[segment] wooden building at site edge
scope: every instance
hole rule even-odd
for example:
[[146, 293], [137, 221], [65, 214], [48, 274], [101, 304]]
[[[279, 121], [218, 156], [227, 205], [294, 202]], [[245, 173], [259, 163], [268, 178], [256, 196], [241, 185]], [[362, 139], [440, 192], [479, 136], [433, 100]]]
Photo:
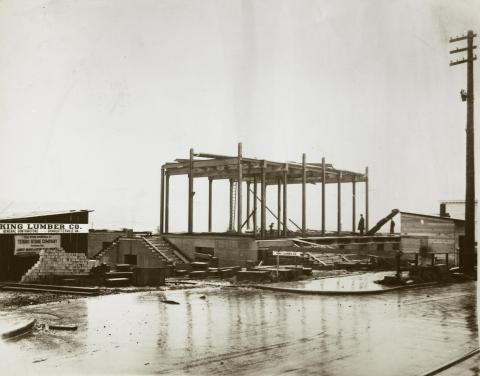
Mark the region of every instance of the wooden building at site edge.
[[71, 211], [31, 213], [23, 215], [14, 215], [6, 217], [0, 217], [0, 281], [19, 281], [23, 275], [39, 260], [40, 249], [60, 247], [69, 253], [83, 253], [87, 256], [88, 248], [88, 232], [89, 210], [69, 210]]

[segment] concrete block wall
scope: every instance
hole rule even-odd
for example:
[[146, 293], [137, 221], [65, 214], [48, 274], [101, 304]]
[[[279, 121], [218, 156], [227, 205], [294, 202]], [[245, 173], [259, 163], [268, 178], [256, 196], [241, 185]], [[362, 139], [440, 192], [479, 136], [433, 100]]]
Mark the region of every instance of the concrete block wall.
[[39, 259], [23, 276], [21, 280], [22, 283], [30, 283], [44, 280], [46, 277], [56, 275], [69, 275], [80, 274], [89, 272], [89, 263], [87, 257], [82, 253], [66, 253], [63, 249], [59, 248], [60, 249], [47, 249], [41, 250]]

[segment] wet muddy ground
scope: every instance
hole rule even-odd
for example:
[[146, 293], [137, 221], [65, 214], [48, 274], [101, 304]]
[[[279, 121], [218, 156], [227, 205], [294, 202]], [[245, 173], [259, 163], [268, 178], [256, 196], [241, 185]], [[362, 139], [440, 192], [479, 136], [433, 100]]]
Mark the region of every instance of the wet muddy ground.
[[187, 290], [153, 291], [83, 298], [20, 308], [14, 312], [25, 317], [36, 317], [39, 323], [74, 323], [80, 326], [75, 332], [38, 329], [31, 335], [15, 341], [0, 343], [2, 374], [179, 374], [202, 375], [212, 374], [263, 375], [277, 374], [348, 375], [418, 375], [478, 347], [475, 282], [407, 290], [378, 295], [356, 297], [299, 295], [242, 288], [213, 287]]

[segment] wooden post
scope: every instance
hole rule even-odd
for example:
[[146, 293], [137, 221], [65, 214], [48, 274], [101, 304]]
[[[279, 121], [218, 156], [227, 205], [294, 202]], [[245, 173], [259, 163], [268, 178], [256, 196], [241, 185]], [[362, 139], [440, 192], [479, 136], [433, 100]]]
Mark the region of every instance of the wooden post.
[[250, 189], [251, 184], [250, 181], [247, 181], [246, 186], [246, 190], [247, 194], [246, 197], [246, 208], [247, 218], [247, 222], [246, 226], [248, 231], [250, 228], [251, 212], [250, 211], [250, 198], [251, 194]]
[[169, 183], [170, 179], [170, 175], [167, 170], [165, 178], [165, 210], [164, 229], [164, 233], [167, 234], [169, 233], [169, 213], [170, 209], [169, 200], [169, 188], [170, 184]]
[[445, 263], [448, 269], [449, 261], [449, 254], [447, 253], [445, 253]]
[[253, 183], [254, 187], [253, 200], [253, 212], [254, 210], [253, 219], [253, 233], [256, 238], [257, 234], [257, 184], [257, 178], [255, 175]]
[[368, 167], [366, 167], [365, 172], [365, 179], [366, 177], [365, 184], [365, 234], [369, 229], [369, 182], [368, 171]]
[[287, 217], [287, 196], [288, 176], [288, 164], [285, 164], [283, 179], [283, 237], [287, 237], [288, 233], [287, 222], [288, 218]]
[[467, 58], [463, 58], [455, 61], [450, 61], [450, 66], [467, 63], [467, 91], [462, 90], [461, 95], [462, 101], [466, 101], [467, 108], [466, 121], [466, 174], [465, 197], [465, 233], [463, 243], [460, 249], [460, 267], [463, 272], [471, 276], [475, 277], [475, 271], [474, 267], [475, 261], [475, 208], [475, 159], [474, 152], [475, 148], [474, 127], [474, 62], [477, 58], [473, 50], [477, 47], [474, 44], [474, 38], [478, 35], [472, 30], [468, 30], [467, 35], [449, 39], [450, 43], [467, 40], [467, 47], [461, 48], [457, 48], [449, 54], [467, 51]]
[[338, 179], [337, 184], [337, 235], [339, 235], [340, 237], [341, 231], [341, 186], [342, 174], [343, 173], [339, 172], [337, 178]]
[[282, 199], [281, 192], [281, 182], [280, 178], [278, 178], [277, 185], [277, 236], [280, 237], [281, 233], [281, 214], [282, 210], [281, 205], [281, 197]]
[[234, 230], [233, 215], [233, 211], [235, 203], [233, 200], [233, 197], [234, 183], [233, 179], [229, 179], [229, 185], [230, 189], [229, 200], [230, 205], [228, 206], [230, 207], [229, 212], [229, 231], [233, 231]]
[[237, 232], [240, 234], [242, 231], [242, 226], [243, 222], [242, 217], [242, 184], [243, 180], [242, 159], [242, 143], [238, 143], [238, 166], [237, 199], [238, 204], [237, 215]]
[[355, 233], [356, 229], [356, 176], [353, 176], [352, 187], [352, 233]]
[[164, 233], [164, 206], [165, 178], [165, 170], [163, 167], [161, 170], [161, 175], [160, 196], [160, 216], [159, 233], [162, 234]]
[[263, 161], [262, 165], [261, 188], [261, 238], [265, 238], [266, 232], [266, 161]]
[[194, 152], [192, 147], [190, 150], [189, 167], [188, 182], [189, 180], [188, 191], [188, 233], [192, 233], [193, 231], [193, 194], [194, 196], [193, 187], [193, 164]]
[[306, 155], [304, 152], [302, 155], [302, 236], [306, 236]]
[[326, 158], [322, 157], [322, 236], [326, 235], [325, 234], [325, 226], [326, 228], [325, 221], [325, 215], [326, 211], [325, 204], [325, 199], [326, 193], [325, 195], [326, 185], [325, 187], [326, 179], [326, 168], [325, 159]]
[[208, 232], [212, 232], [212, 182], [213, 180], [210, 176], [208, 179], [209, 186], [208, 184]]

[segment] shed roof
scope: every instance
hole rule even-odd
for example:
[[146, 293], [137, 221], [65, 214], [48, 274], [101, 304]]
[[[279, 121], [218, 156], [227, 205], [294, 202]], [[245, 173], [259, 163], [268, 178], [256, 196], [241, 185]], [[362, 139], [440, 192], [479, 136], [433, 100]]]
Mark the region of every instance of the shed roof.
[[464, 219], [460, 219], [449, 217], [433, 215], [418, 213], [408, 212], [404, 211], [400, 211], [400, 214], [404, 214], [416, 216], [421, 217], [431, 218], [445, 220], [459, 222], [465, 222], [465, 220]]
[[79, 210], [75, 210], [57, 211], [36, 211], [24, 213], [16, 213], [5, 215], [0, 214], [0, 221], [11, 220], [25, 219], [30, 218], [50, 216], [68, 214], [73, 214], [89, 212], [93, 212], [93, 210], [83, 209]]

